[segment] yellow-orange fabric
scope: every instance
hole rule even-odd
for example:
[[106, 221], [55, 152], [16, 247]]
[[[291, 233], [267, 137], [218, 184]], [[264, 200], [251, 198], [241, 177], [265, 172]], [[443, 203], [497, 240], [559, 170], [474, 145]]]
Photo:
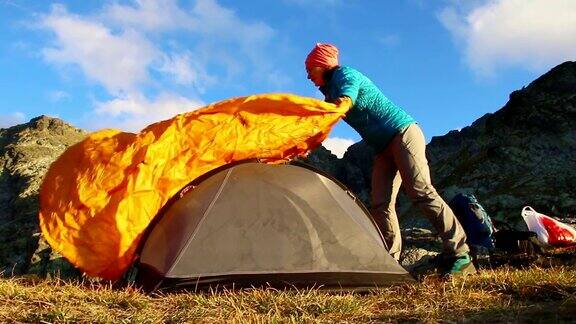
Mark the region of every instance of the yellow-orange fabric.
[[94, 133], [65, 151], [51, 166], [42, 184], [40, 195], [40, 228], [50, 245], [88, 275], [109, 279], [118, 279], [134, 260], [135, 251], [143, 233], [153, 218], [164, 204], [185, 185], [202, 174], [225, 164], [246, 159], [257, 158], [269, 163], [281, 162], [305, 154], [319, 145], [327, 136], [331, 128], [349, 109], [315, 99], [286, 94], [266, 94], [231, 99], [151, 125], [136, 135], [115, 130], [105, 130]]

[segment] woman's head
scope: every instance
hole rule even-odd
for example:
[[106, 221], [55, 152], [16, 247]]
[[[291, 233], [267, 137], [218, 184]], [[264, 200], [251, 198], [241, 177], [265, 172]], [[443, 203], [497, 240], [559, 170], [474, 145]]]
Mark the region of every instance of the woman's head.
[[328, 44], [317, 43], [305, 60], [305, 64], [308, 77], [316, 86], [320, 86], [324, 85], [324, 80], [323, 76], [326, 71], [334, 67], [338, 66], [338, 49], [334, 45]]

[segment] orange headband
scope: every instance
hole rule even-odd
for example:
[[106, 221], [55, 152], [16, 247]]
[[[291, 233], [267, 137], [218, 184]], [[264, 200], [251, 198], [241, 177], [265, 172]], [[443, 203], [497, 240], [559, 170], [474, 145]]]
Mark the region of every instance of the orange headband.
[[321, 67], [329, 69], [333, 67], [338, 66], [338, 56], [339, 50], [333, 45], [329, 44], [317, 43], [316, 45], [308, 55], [306, 59], [305, 64], [307, 68], [317, 67]]

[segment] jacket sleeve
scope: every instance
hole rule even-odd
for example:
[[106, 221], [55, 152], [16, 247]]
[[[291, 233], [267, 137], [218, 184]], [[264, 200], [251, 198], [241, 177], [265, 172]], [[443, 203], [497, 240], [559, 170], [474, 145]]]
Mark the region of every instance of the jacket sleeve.
[[343, 72], [334, 75], [335, 80], [337, 85], [337, 93], [336, 98], [345, 96], [350, 98], [353, 104], [355, 104], [359, 92], [360, 86], [360, 79], [350, 72]]

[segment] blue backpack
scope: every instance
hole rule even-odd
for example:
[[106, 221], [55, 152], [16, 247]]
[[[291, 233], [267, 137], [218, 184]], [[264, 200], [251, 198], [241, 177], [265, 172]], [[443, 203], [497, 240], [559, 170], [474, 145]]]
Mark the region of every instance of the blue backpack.
[[495, 228], [489, 216], [473, 194], [464, 194], [458, 193], [448, 204], [461, 224], [467, 236], [467, 243], [470, 245], [482, 246], [490, 250], [494, 250], [494, 244], [493, 235], [495, 231]]

